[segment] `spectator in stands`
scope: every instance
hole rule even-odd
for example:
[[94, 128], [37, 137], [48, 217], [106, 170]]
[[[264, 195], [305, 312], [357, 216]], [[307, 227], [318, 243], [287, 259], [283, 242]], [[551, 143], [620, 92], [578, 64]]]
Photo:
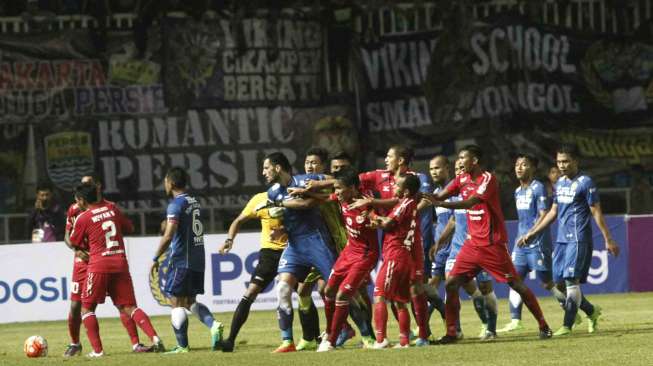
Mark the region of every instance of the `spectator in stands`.
[[631, 180], [630, 203], [630, 210], [629, 214], [648, 214], [653, 213], [653, 189], [651, 185], [649, 177], [645, 173], [644, 169], [642, 165], [636, 165], [631, 167]]
[[555, 165], [551, 167], [547, 173], [547, 180], [545, 180], [545, 184], [547, 191], [548, 198], [549, 197], [553, 197], [553, 193], [555, 185], [560, 176], [560, 172], [556, 166]]
[[52, 188], [46, 185], [38, 185], [36, 192], [36, 198], [34, 206], [28, 213], [27, 224], [27, 229], [28, 237], [31, 236], [32, 243], [51, 242], [63, 240], [63, 236], [65, 227], [65, 214], [61, 206], [54, 202]]

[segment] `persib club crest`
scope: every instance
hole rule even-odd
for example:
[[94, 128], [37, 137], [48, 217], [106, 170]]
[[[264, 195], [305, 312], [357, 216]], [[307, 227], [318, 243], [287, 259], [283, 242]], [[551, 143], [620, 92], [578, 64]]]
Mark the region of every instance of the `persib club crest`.
[[70, 131], [52, 134], [44, 138], [44, 147], [46, 154], [46, 166], [49, 178], [58, 188], [67, 191], [72, 191], [83, 176], [92, 174], [94, 171], [94, 159], [92, 145], [91, 133]]
[[158, 271], [154, 271], [150, 272], [149, 277], [150, 290], [153, 297], [159, 305], [164, 306], [171, 306], [170, 300], [166, 295], [164, 290], [165, 288], [167, 278], [167, 274], [170, 268], [169, 265], [170, 260], [169, 251], [167, 251], [158, 259], [159, 265]]

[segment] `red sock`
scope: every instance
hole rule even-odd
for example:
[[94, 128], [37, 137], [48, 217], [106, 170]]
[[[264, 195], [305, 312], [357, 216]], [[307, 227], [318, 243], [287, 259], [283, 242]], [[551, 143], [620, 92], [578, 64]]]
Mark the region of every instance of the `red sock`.
[[376, 334], [376, 340], [379, 344], [387, 337], [386, 333], [387, 329], [388, 311], [385, 302], [380, 302], [375, 304], [374, 309], [374, 319]]
[[99, 325], [96, 317], [94, 313], [90, 312], [82, 316], [82, 321], [86, 329], [88, 338], [95, 353], [100, 353], [103, 351], [102, 343], [100, 338], [99, 329]]
[[323, 297], [325, 316], [326, 316], [326, 331], [329, 332], [331, 331], [331, 327], [333, 323], [333, 318], [335, 310], [335, 299], [333, 298], [329, 298], [325, 296], [326, 297]]
[[131, 318], [127, 315], [121, 312], [120, 313], [120, 319], [130, 338], [132, 346], [139, 343], [139, 338], [136, 324], [132, 318]]
[[329, 336], [329, 340], [331, 343], [331, 345], [335, 345], [336, 341], [343, 326], [349, 314], [349, 301], [335, 301], [335, 310], [332, 321]]
[[398, 317], [400, 336], [399, 334], [400, 344], [403, 346], [408, 345], [409, 341], [410, 329], [410, 315], [407, 308], [398, 308]]
[[424, 293], [417, 295], [412, 297], [412, 302], [415, 315], [415, 319], [419, 328], [419, 338], [426, 339], [428, 338], [428, 310], [427, 299]]
[[69, 333], [71, 340], [71, 344], [80, 344], [80, 330], [82, 321], [80, 313], [74, 314], [71, 312], [69, 312], [68, 319], [68, 323]]
[[154, 342], [153, 338], [158, 336], [150, 321], [150, 320], [146, 313], [139, 308], [137, 308], [132, 312], [131, 317], [134, 321], [147, 335], [150, 339]]
[[549, 326], [548, 325], [543, 315], [542, 311], [536, 298], [530, 289], [526, 287], [526, 291], [522, 294], [520, 294], [523, 302], [528, 308], [535, 318], [539, 325], [539, 328], [542, 329]]
[[457, 325], [459, 317], [460, 303], [458, 289], [453, 290], [447, 290], [447, 296], [445, 306], [445, 316], [447, 328], [447, 335], [456, 337], [457, 331]]

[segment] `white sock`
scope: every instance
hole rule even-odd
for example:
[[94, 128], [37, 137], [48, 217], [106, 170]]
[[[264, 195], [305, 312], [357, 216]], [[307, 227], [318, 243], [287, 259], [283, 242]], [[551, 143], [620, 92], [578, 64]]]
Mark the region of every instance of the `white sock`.
[[515, 291], [511, 289], [510, 288], [509, 297], [509, 301], [513, 308], [517, 308], [521, 305], [522, 301], [521, 296]]

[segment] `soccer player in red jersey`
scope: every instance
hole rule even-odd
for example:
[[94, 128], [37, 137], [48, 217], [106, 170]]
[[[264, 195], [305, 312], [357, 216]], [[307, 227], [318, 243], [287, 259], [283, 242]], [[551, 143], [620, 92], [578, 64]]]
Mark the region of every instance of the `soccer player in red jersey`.
[[[381, 214], [386, 214], [390, 208], [394, 207], [399, 201], [394, 192], [395, 184], [399, 177], [408, 174], [415, 175], [420, 181], [418, 188], [427, 187], [425, 193], [431, 193], [429, 178], [423, 174], [410, 171], [409, 167], [414, 155], [412, 149], [399, 145], [395, 145], [389, 148], [385, 159], [386, 169], [367, 172], [359, 174], [362, 192], [377, 192], [381, 198], [376, 199], [369, 197], [356, 203], [355, 207], [362, 204], [374, 207]], [[419, 346], [427, 345], [430, 331], [428, 324], [428, 305], [424, 287], [424, 253], [421, 235], [415, 235], [414, 247], [416, 251], [423, 254], [414, 257], [414, 267], [411, 276], [410, 291], [414, 314], [419, 330], [418, 338], [415, 344]], [[429, 201], [418, 201], [417, 207], [418, 213], [431, 209]], [[418, 224], [415, 232], [421, 232]], [[384, 248], [386, 239], [384, 235]]]
[[383, 264], [377, 275], [374, 292], [375, 306], [374, 317], [376, 332], [376, 338], [375, 349], [387, 348], [389, 344], [386, 333], [388, 316], [386, 302], [387, 300], [394, 302], [397, 308], [400, 333], [400, 342], [398, 347], [408, 347], [410, 330], [410, 316], [408, 312], [407, 305], [410, 300], [410, 291], [409, 286], [414, 269], [415, 257], [423, 255], [422, 250], [414, 244], [419, 241], [418, 218], [417, 210], [418, 202], [417, 196], [420, 185], [419, 177], [411, 174], [407, 174], [397, 179], [394, 190], [395, 196], [400, 200], [387, 217], [377, 216], [372, 219], [372, 227], [381, 227], [385, 233], [383, 245]]
[[75, 192], [75, 197], [78, 207], [84, 211], [78, 215], [69, 238], [71, 245], [77, 248], [88, 248], [89, 256], [86, 285], [82, 297], [82, 304], [81, 315], [93, 352], [89, 353], [88, 357], [100, 357], [104, 355], [99, 332], [99, 326], [94, 311], [98, 303], [104, 303], [107, 293], [121, 312], [128, 316], [152, 339], [154, 351], [163, 351], [164, 347], [152, 325], [148, 316], [137, 306], [125, 251], [123, 232], [133, 232], [133, 225], [116, 206], [110, 203], [99, 201], [97, 193], [97, 186], [88, 183], [78, 186]]
[[[69, 237], [76, 219], [82, 210], [75, 202], [68, 207], [64, 241], [75, 253], [72, 277], [71, 296], [71, 304], [68, 319], [68, 325], [71, 342], [67, 347], [64, 353], [64, 357], [69, 357], [81, 354], [82, 348], [79, 338], [81, 323], [81, 295], [84, 291], [86, 280], [88, 261], [88, 248], [82, 249], [75, 248], [70, 244]], [[151, 348], [145, 346], [140, 343], [136, 324], [130, 317], [120, 312], [120, 319], [130, 338], [132, 345], [132, 350], [138, 353], [151, 351]], [[102, 198], [102, 186], [99, 177], [92, 175], [82, 176], [81, 183], [88, 183], [96, 186], [98, 199], [103, 203], [112, 203]]]
[[[468, 237], [457, 256], [456, 261], [446, 281], [446, 312], [447, 334], [440, 339], [439, 344], [456, 343], [456, 326], [459, 316], [460, 305], [458, 292], [461, 286], [475, 277], [482, 268], [500, 282], [506, 283], [519, 294], [538, 322], [540, 339], [550, 338], [552, 333], [543, 315], [537, 299], [516, 272], [507, 247], [507, 234], [499, 197], [499, 190], [496, 178], [489, 172], [482, 170], [479, 164], [482, 158], [482, 151], [477, 145], [468, 145], [459, 152], [458, 159], [463, 167], [464, 173], [456, 177], [444, 190], [433, 195], [428, 195], [435, 206], [456, 209], [467, 209]], [[447, 198], [458, 194], [462, 195], [462, 201], [452, 202], [443, 202]]]
[[329, 200], [339, 202], [346, 228], [348, 241], [334, 265], [325, 289], [325, 308], [328, 338], [323, 340], [317, 351], [322, 352], [329, 351], [333, 349], [349, 314], [349, 304], [378, 262], [378, 248], [376, 234], [376, 230], [370, 227], [369, 210], [365, 208], [350, 208], [349, 205], [353, 203], [354, 198], [363, 197], [357, 188], [360, 183], [358, 176], [354, 169], [350, 167], [345, 167], [336, 173], [334, 185], [335, 193], [330, 196]]

